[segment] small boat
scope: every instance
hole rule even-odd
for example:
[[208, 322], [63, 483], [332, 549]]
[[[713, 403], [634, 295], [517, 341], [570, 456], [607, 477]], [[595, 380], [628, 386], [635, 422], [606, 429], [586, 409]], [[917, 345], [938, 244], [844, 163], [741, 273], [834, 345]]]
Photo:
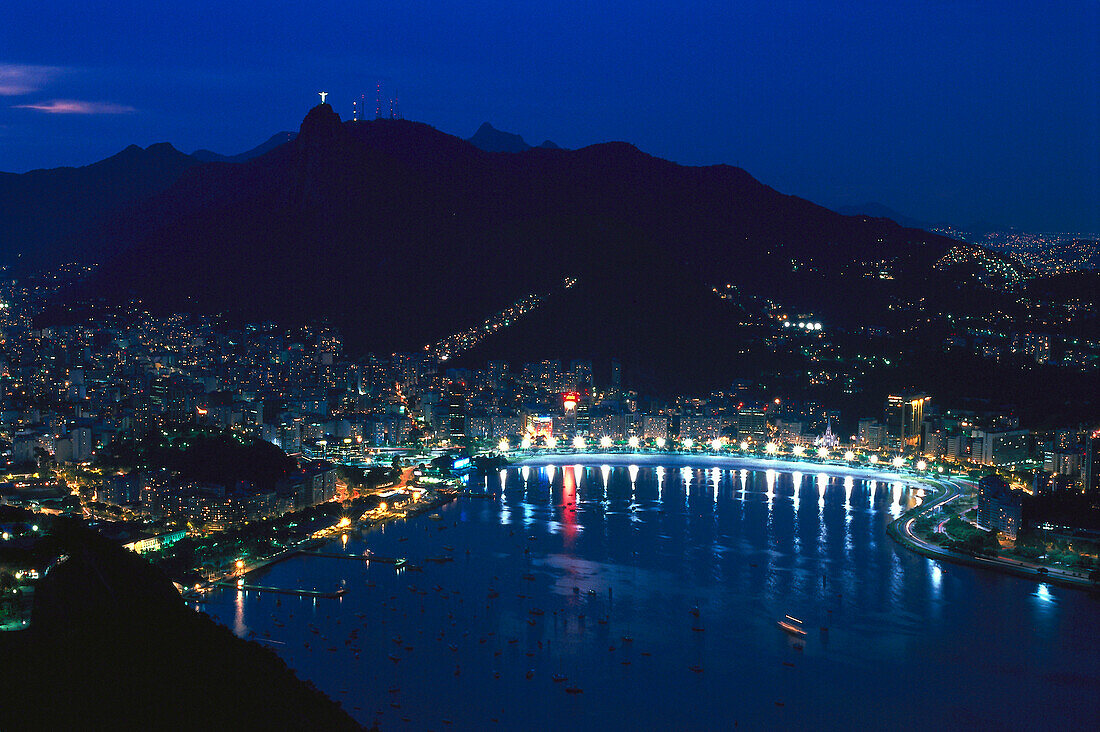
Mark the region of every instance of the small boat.
[[697, 618], [700, 616], [700, 612], [699, 608], [696, 606], [689, 611], [691, 615]]
[[578, 694], [583, 693], [583, 689], [579, 687], [575, 686], [566, 687], [565, 691], [570, 694]]
[[530, 679], [534, 677], [534, 671], [530, 669], [526, 672], [525, 678], [526, 676], [526, 679]]
[[702, 673], [704, 669], [701, 665], [694, 665], [688, 668], [695, 673]]
[[544, 615], [544, 611], [542, 609], [538, 608], [534, 608], [529, 611], [530, 615], [540, 616]]
[[403, 558], [399, 558], [394, 564], [395, 568], [398, 569], [404, 568], [407, 563], [407, 560]]
[[554, 683], [560, 683], [566, 681], [568, 677], [565, 675], [556, 673], [551, 676]]
[[785, 615], [783, 620], [778, 621], [777, 624], [781, 629], [790, 634], [795, 636], [802, 637], [806, 635], [806, 632], [802, 626], [802, 621], [799, 620], [789, 615]]

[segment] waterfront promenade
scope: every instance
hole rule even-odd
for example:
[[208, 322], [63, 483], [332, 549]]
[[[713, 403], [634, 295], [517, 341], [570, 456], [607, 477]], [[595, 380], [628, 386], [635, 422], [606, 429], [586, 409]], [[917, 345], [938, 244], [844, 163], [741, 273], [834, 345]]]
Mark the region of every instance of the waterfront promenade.
[[938, 487], [933, 499], [907, 512], [889, 525], [887, 531], [891, 537], [907, 548], [930, 558], [1005, 572], [1021, 577], [1078, 589], [1095, 589], [1097, 585], [1086, 578], [1069, 571], [1027, 562], [999, 555], [995, 557], [979, 557], [958, 552], [938, 545], [916, 534], [913, 527], [919, 518], [962, 496], [964, 489], [974, 489], [972, 482], [959, 480], [940, 480], [935, 482]]

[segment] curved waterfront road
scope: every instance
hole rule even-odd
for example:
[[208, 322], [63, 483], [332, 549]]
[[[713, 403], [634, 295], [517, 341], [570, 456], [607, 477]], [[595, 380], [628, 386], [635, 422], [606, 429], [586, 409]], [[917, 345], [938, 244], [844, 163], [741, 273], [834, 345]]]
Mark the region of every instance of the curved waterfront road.
[[1044, 572], [1041, 565], [1025, 562], [1000, 555], [996, 557], [976, 557], [947, 549], [917, 536], [912, 529], [916, 520], [956, 499], [962, 495], [963, 487], [958, 480], [940, 480], [934, 482], [945, 489], [945, 493], [894, 521], [888, 528], [888, 532], [893, 538], [914, 551], [931, 558], [1007, 572], [1019, 576], [1071, 587], [1089, 589], [1097, 586], [1086, 578], [1061, 569], [1049, 568]]

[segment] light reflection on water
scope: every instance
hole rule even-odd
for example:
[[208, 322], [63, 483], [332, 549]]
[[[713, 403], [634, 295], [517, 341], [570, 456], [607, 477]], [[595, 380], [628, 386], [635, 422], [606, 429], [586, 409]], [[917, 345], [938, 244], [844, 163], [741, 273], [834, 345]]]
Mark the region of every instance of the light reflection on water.
[[[885, 524], [912, 499], [896, 482], [878, 506], [869, 481], [815, 474], [817, 505], [800, 503], [801, 474], [739, 470], [736, 491], [716, 468], [680, 469], [680, 481], [666, 486], [664, 468], [598, 465], [601, 480], [584, 480], [585, 465], [501, 473], [501, 495], [463, 500], [441, 509], [442, 522], [423, 517], [330, 545], [332, 551], [410, 557], [423, 571], [396, 573], [391, 565], [301, 557], [270, 567], [254, 579], [258, 584], [329, 589], [345, 581], [351, 592], [340, 600], [306, 600], [230, 590], [218, 592], [204, 608], [240, 635], [268, 633], [289, 665], [337, 699], [360, 721], [387, 729], [438, 728], [445, 717], [454, 729], [504, 728], [695, 728], [699, 729], [821, 727], [905, 726], [896, 686], [883, 687], [884, 679], [921, 680], [921, 691], [938, 701], [921, 709], [929, 728], [957, 727], [957, 709], [978, 710], [971, 726], [1017, 727], [1050, 707], [1069, 708], [1078, 688], [1057, 680], [1080, 677], [1100, 684], [1092, 659], [1100, 653], [1087, 596], [964, 567], [940, 565], [902, 550], [885, 536]], [[786, 612], [803, 619], [809, 631], [800, 652], [774, 624]], [[1028, 662], [1030, 691], [1008, 706], [994, 703]], [[549, 677], [560, 672], [585, 691], [572, 696]], [[345, 644], [351, 627], [358, 629], [358, 659]], [[422, 561], [445, 553], [453, 545], [454, 561], [440, 565]], [[995, 608], [997, 632], [990, 632], [990, 609]], [[313, 622], [324, 641], [305, 625]], [[1030, 632], [1039, 623], [1048, 634]]]

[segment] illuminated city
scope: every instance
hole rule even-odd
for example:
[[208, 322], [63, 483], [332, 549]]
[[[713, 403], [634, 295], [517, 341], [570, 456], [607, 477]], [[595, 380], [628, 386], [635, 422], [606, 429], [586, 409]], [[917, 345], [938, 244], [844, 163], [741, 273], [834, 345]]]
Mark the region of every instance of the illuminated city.
[[0, 65], [0, 165], [0, 220], [0, 729], [30, 729], [1090, 729], [1100, 722], [1100, 614], [1100, 263], [1095, 116], [1076, 101], [1097, 84], [1097, 8], [1005, 9], [1004, 18], [962, 6], [941, 17], [901, 7], [804, 7], [797, 14], [734, 2], [735, 17], [670, 6], [563, 18], [557, 9], [337, 8], [325, 2], [306, 10], [199, 3], [190, 20], [150, 7], [120, 36], [121, 10], [93, 19], [74, 4], [49, 21], [65, 51], [19, 39], [46, 20], [41, 10], [13, 10]]

